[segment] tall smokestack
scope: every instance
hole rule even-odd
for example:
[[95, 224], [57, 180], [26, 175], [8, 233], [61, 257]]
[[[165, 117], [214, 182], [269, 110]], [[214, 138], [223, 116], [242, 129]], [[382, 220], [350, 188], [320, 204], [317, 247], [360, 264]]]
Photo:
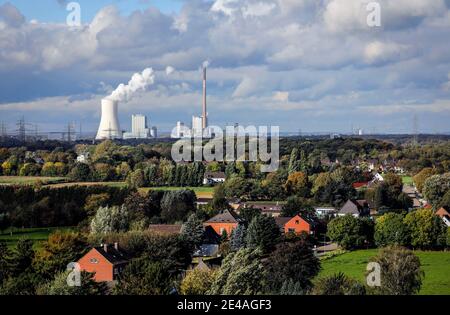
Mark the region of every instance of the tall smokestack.
[[202, 128], [205, 129], [207, 128], [207, 111], [206, 92], [206, 75], [207, 69], [205, 65], [203, 68], [203, 102], [202, 121]]

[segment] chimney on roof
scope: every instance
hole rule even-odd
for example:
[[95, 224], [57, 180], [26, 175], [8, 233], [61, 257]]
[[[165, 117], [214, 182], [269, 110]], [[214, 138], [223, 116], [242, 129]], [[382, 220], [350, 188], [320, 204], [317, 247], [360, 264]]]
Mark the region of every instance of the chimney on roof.
[[104, 247], [104, 251], [107, 252], [108, 246], [109, 245], [105, 244], [102, 246]]
[[114, 245], [114, 247], [117, 251], [119, 249], [118, 242], [115, 242]]

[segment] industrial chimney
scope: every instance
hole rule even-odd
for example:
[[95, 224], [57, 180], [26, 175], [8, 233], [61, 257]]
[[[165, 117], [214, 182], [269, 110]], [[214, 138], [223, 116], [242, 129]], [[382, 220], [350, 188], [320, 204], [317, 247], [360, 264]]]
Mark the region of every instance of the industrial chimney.
[[204, 130], [206, 129], [208, 125], [207, 120], [207, 112], [206, 93], [206, 75], [207, 69], [204, 65], [203, 70], [203, 101], [202, 120], [202, 127]]
[[112, 139], [122, 139], [122, 132], [120, 128], [118, 116], [118, 102], [106, 98], [101, 101], [102, 107], [101, 121], [96, 138], [97, 140]]

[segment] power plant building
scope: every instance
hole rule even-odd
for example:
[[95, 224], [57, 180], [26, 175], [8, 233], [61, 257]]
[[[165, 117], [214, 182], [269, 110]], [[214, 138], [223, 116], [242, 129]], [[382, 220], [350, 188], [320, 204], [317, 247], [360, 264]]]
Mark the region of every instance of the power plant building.
[[97, 133], [96, 140], [115, 139], [122, 139], [122, 130], [121, 132], [118, 116], [118, 102], [106, 98], [101, 101], [102, 108], [101, 106], [101, 120], [99, 128]]
[[196, 138], [202, 137], [203, 133], [203, 121], [202, 117], [194, 116], [192, 118], [192, 133], [193, 137], [198, 137]]

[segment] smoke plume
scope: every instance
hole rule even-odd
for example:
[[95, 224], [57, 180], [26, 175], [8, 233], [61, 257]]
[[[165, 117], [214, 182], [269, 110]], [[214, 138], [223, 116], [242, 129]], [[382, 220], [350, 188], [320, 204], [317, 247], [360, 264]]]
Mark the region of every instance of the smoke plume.
[[175, 72], [175, 68], [171, 66], [167, 66], [166, 69], [166, 75], [168, 75], [168, 76], [174, 72]]
[[211, 63], [207, 60], [203, 62], [202, 67], [204, 68], [208, 68], [210, 64]]
[[113, 101], [123, 102], [127, 102], [131, 100], [135, 94], [137, 92], [141, 91], [145, 91], [148, 86], [153, 84], [155, 80], [155, 76], [154, 72], [152, 68], [147, 68], [141, 73], [135, 73], [130, 80], [127, 85], [121, 84], [111, 94], [111, 95], [106, 98]]

